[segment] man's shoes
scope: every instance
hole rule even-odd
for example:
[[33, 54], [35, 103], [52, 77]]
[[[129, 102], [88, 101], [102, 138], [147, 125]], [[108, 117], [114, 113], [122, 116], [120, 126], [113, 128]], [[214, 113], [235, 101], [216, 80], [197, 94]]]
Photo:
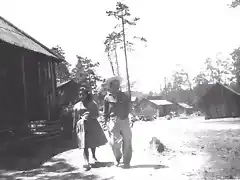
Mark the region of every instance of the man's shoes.
[[130, 168], [130, 164], [124, 164], [123, 167], [123, 169], [129, 169]]
[[89, 171], [91, 169], [91, 165], [89, 164], [85, 164], [87, 165], [83, 165], [83, 168], [86, 170], [84, 171]]

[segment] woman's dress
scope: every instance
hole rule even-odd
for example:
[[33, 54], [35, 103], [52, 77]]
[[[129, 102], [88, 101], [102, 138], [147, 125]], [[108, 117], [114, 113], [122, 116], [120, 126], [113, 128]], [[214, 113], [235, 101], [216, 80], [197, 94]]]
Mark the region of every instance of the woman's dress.
[[101, 146], [106, 144], [107, 143], [107, 139], [97, 119], [98, 119], [99, 113], [97, 104], [93, 101], [91, 101], [87, 104], [83, 104], [82, 102], [76, 104], [74, 109], [76, 126], [77, 139], [78, 147], [82, 149], [83, 148], [93, 148]]

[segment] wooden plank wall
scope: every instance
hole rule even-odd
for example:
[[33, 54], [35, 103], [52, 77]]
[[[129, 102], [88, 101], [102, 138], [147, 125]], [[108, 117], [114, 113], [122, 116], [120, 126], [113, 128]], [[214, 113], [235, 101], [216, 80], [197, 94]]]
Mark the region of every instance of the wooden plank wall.
[[0, 129], [4, 129], [13, 127], [17, 127], [21, 125], [23, 123], [24, 119], [24, 108], [23, 89], [22, 85], [21, 62], [19, 56], [20, 52], [18, 48], [11, 48], [11, 46], [4, 43], [0, 43]]

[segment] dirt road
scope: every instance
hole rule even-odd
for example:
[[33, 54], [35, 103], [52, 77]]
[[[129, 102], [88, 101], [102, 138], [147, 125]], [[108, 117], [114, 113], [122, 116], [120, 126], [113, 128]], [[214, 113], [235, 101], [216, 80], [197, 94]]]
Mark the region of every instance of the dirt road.
[[[240, 140], [239, 136], [240, 120], [204, 120], [200, 118], [182, 120], [178, 119], [172, 120], [160, 120], [152, 122], [139, 122], [134, 125], [133, 132], [133, 156], [131, 169], [123, 169], [112, 166], [113, 157], [109, 146], [107, 145], [98, 149], [97, 154], [101, 163], [98, 167], [94, 168], [88, 172], [84, 172], [81, 161], [83, 162], [80, 150], [76, 149], [65, 152], [58, 155], [51, 159], [40, 168], [34, 170], [22, 172], [13, 172], [7, 175], [5, 173], [5, 178], [13, 176], [17, 179], [29, 179], [33, 180], [40, 179], [97, 179], [102, 180], [135, 179], [152, 179], [156, 180], [161, 178], [165, 180], [172, 179], [204, 179], [219, 178], [227, 179], [240, 178], [240, 165], [239, 154]], [[155, 155], [149, 151], [149, 142], [153, 136], [158, 137], [169, 150], [159, 155]]]

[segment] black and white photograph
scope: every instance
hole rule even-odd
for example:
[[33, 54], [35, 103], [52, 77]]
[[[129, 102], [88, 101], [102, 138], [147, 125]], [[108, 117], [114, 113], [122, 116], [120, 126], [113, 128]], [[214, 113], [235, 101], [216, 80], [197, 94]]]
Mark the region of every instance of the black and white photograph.
[[240, 179], [240, 8], [240, 0], [120, 0], [0, 0], [0, 180], [160, 180], [197, 180]]

